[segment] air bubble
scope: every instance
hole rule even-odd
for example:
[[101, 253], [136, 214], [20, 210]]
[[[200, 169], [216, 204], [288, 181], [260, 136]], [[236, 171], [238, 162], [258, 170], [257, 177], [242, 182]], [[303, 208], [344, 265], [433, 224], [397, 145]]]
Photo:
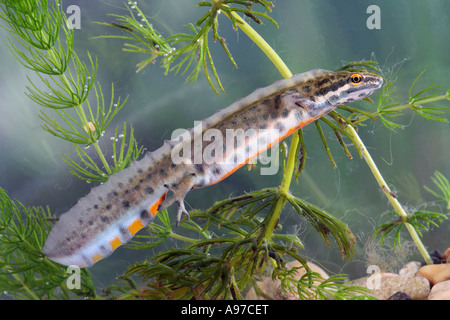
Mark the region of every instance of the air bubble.
[[119, 137], [120, 138], [124, 138], [124, 134], [119, 134], [118, 138]]

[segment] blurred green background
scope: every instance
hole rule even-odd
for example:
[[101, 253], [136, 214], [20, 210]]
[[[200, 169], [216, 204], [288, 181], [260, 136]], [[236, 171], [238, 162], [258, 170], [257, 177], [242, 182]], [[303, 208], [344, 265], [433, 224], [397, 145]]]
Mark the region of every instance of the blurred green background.
[[[335, 69], [351, 61], [377, 60], [386, 78], [395, 79], [396, 95], [398, 103], [406, 103], [410, 86], [419, 73], [426, 71], [416, 86], [420, 90], [432, 84], [442, 85], [441, 93], [450, 87], [450, 2], [446, 0], [418, 0], [376, 1], [381, 10], [381, 30], [368, 30], [366, 22], [370, 15], [366, 11], [371, 1], [299, 0], [272, 1], [275, 6], [271, 15], [280, 24], [278, 29], [266, 19], [261, 26], [248, 19], [250, 23], [278, 53], [293, 73], [300, 73], [314, 68]], [[83, 58], [88, 50], [98, 61], [98, 79], [109, 102], [110, 84], [114, 83], [116, 96], [130, 98], [99, 145], [111, 151], [111, 136], [116, 126], [126, 121], [135, 127], [135, 135], [139, 143], [149, 150], [154, 150], [178, 128], [191, 128], [195, 120], [200, 120], [260, 87], [268, 85], [281, 78], [277, 70], [242, 31], [235, 31], [225, 15], [219, 17], [219, 32], [226, 42], [239, 68], [235, 69], [218, 43], [210, 41], [212, 54], [226, 93], [219, 95], [213, 93], [204, 77], [194, 84], [185, 84], [185, 77], [171, 73], [165, 77], [158, 61], [136, 74], [136, 64], [147, 57], [122, 51], [122, 40], [91, 40], [95, 36], [121, 33], [116, 29], [95, 25], [95, 21], [110, 22], [115, 20], [107, 14], [127, 14], [123, 1], [109, 0], [63, 1], [64, 7], [75, 4], [81, 8], [81, 29], [75, 31], [75, 51]], [[68, 167], [62, 159], [63, 152], [73, 156], [73, 146], [42, 131], [38, 114], [42, 108], [33, 104], [24, 93], [28, 84], [27, 76], [38, 84], [38, 78], [18, 63], [7, 47], [9, 34], [0, 28], [1, 79], [0, 85], [0, 185], [13, 197], [27, 205], [48, 205], [55, 214], [62, 214], [93, 187], [69, 174]], [[379, 250], [373, 250], [371, 235], [376, 226], [387, 219], [386, 215], [391, 209], [365, 163], [352, 147], [353, 160], [347, 158], [330, 130], [324, 130], [338, 168], [331, 165], [315, 128], [311, 125], [304, 130], [308, 153], [305, 176], [291, 188], [292, 193], [325, 209], [349, 224], [358, 241], [355, 259], [342, 262], [338, 248], [328, 248], [312, 229], [287, 206], [280, 221], [286, 232], [299, 234], [307, 249], [302, 253], [325, 267], [330, 273], [345, 272], [352, 278], [366, 275], [367, 252], [385, 254]], [[396, 120], [406, 126], [394, 134], [377, 121], [360, 128], [359, 133], [385, 178], [408, 211], [436, 208], [433, 198], [422, 186], [434, 187], [430, 178], [437, 169], [450, 179], [450, 124], [423, 119], [411, 112], [407, 112]], [[187, 208], [207, 208], [218, 200], [281, 183], [281, 176], [260, 176], [259, 171], [243, 168], [217, 185], [190, 193], [187, 199]], [[183, 25], [196, 21], [208, 9], [196, 7], [197, 1], [161, 0], [141, 1], [137, 4], [164, 36], [183, 31]], [[112, 256], [92, 267], [94, 278], [102, 285], [109, 283], [134, 260], [151, 257], [155, 252], [138, 252], [121, 248]], [[424, 234], [423, 240], [428, 249], [444, 251], [449, 245], [450, 223], [446, 222]], [[353, 105], [372, 111], [377, 106], [364, 101]], [[169, 240], [161, 249], [182, 245]], [[410, 258], [420, 259], [413, 249]], [[442, 101], [441, 105], [450, 106], [450, 101]], [[379, 92], [371, 97], [377, 102]], [[410, 240], [409, 235], [404, 233], [404, 240]]]

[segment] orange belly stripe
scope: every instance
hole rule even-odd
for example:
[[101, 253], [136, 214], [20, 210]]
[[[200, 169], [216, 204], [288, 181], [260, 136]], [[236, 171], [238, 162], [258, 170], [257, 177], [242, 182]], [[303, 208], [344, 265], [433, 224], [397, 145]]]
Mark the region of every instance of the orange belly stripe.
[[92, 259], [92, 260], [94, 263], [102, 259], [103, 258], [101, 254], [97, 254], [93, 256]]
[[133, 235], [138, 232], [138, 231], [144, 227], [140, 219], [135, 219], [132, 224], [129, 226], [128, 227], [129, 232]]
[[112, 250], [114, 250], [122, 244], [121, 239], [120, 241], [119, 237], [116, 237], [110, 241], [110, 243]]
[[152, 215], [156, 215], [158, 211], [159, 206], [165, 199], [167, 193], [165, 193], [155, 204], [151, 206], [150, 211], [150, 212]]
[[[247, 163], [252, 159], [257, 156], [264, 151], [272, 147], [272, 144], [269, 144], [266, 149], [262, 150], [260, 150], [253, 156], [246, 159], [245, 158], [245, 162], [237, 166], [228, 172], [226, 173], [218, 180], [214, 183], [217, 183], [221, 181], [233, 173]], [[279, 137], [275, 143], [279, 143], [280, 142], [289, 136], [296, 131], [305, 126], [311, 122], [317, 119], [318, 117], [317, 118], [313, 118], [303, 122], [299, 123], [299, 125], [293, 128], [289, 129], [285, 135]]]

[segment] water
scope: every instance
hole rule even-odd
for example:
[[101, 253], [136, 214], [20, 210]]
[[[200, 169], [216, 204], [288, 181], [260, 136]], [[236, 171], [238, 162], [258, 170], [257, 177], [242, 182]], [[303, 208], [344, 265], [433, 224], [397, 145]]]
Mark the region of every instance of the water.
[[[316, 68], [335, 69], [351, 61], [376, 59], [387, 79], [395, 79], [397, 102], [406, 103], [410, 86], [419, 73], [426, 71], [416, 86], [418, 91], [432, 84], [442, 85], [441, 93], [450, 87], [450, 40], [450, 2], [443, 0], [426, 1], [420, 0], [376, 1], [380, 11], [380, 29], [369, 29], [366, 22], [372, 14], [366, 12], [371, 2], [317, 0], [313, 1], [276, 1], [271, 16], [280, 24], [278, 29], [266, 19], [261, 27], [246, 19], [278, 53], [294, 74]], [[123, 1], [108, 0], [100, 2], [84, 1], [64, 1], [63, 5], [76, 4], [81, 10], [81, 29], [75, 31], [75, 49], [83, 59], [87, 50], [98, 59], [99, 67], [96, 81], [100, 81], [108, 104], [110, 84], [114, 82], [115, 96], [130, 98], [106, 134], [102, 146], [110, 145], [107, 137], [113, 135], [115, 126], [125, 121], [135, 127], [135, 135], [140, 144], [150, 150], [158, 148], [174, 129], [192, 127], [194, 121], [202, 119], [262, 86], [268, 85], [281, 77], [276, 69], [242, 31], [235, 32], [225, 16], [221, 14], [219, 31], [239, 67], [235, 69], [218, 43], [210, 40], [211, 52], [226, 93], [219, 96], [213, 92], [202, 76], [196, 84], [184, 84], [185, 76], [170, 73], [166, 76], [157, 61], [136, 74], [136, 64], [146, 56], [122, 52], [122, 40], [91, 40], [95, 35], [120, 34], [119, 30], [95, 25], [93, 21], [112, 22], [107, 13], [125, 14]], [[73, 155], [72, 146], [44, 132], [40, 127], [39, 110], [48, 111], [33, 104], [23, 93], [28, 83], [26, 75], [38, 82], [37, 77], [18, 63], [9, 51], [5, 41], [0, 41], [0, 52], [3, 74], [0, 80], [0, 184], [13, 197], [28, 205], [49, 205], [54, 213], [63, 213], [92, 187], [69, 175], [66, 163], [61, 158], [63, 152]], [[293, 223], [306, 245], [305, 255], [316, 260], [333, 272], [347, 272], [353, 277], [364, 275], [365, 254], [364, 247], [376, 225], [387, 220], [386, 213], [392, 210], [366, 165], [351, 146], [352, 160], [347, 158], [330, 130], [324, 130], [338, 168], [331, 166], [314, 126], [304, 129], [308, 152], [306, 172], [298, 184], [292, 184], [291, 192], [300, 197], [327, 210], [347, 223], [359, 239], [357, 254], [353, 262], [341, 261], [338, 249], [328, 247], [289, 208], [283, 214], [281, 223]], [[370, 122], [358, 131], [384, 177], [408, 210], [432, 208], [433, 198], [422, 186], [434, 187], [430, 178], [436, 169], [450, 178], [449, 124], [426, 120], [406, 110], [404, 116], [394, 119], [406, 126], [395, 133], [386, 129], [380, 121]], [[242, 169], [216, 186], [193, 192], [187, 199], [189, 208], [207, 208], [220, 199], [280, 183], [281, 176], [258, 177], [259, 170]], [[194, 2], [171, 0], [167, 1], [149, 1], [138, 4], [162, 35], [188, 31], [181, 26], [195, 21], [205, 12], [206, 8], [196, 8]], [[98, 264], [92, 271], [104, 282], [108, 282], [134, 259], [149, 257], [154, 253], [120, 249], [114, 256]], [[445, 250], [448, 246], [450, 224], [446, 222], [424, 234], [423, 241], [429, 249]], [[352, 105], [371, 111], [377, 106], [364, 101]], [[0, 35], [4, 40], [9, 35], [0, 29]], [[450, 106], [450, 101], [441, 101], [440, 106]], [[379, 92], [372, 97], [377, 102]]]

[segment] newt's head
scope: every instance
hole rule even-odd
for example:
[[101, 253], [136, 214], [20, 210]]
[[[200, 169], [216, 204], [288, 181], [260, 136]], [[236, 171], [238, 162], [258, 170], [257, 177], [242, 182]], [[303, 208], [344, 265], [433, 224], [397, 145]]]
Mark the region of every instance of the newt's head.
[[332, 80], [327, 84], [327, 87], [322, 89], [327, 100], [331, 105], [336, 106], [366, 98], [382, 86], [383, 80], [381, 76], [367, 72], [355, 72], [342, 71], [334, 73], [334, 77], [331, 77]]

